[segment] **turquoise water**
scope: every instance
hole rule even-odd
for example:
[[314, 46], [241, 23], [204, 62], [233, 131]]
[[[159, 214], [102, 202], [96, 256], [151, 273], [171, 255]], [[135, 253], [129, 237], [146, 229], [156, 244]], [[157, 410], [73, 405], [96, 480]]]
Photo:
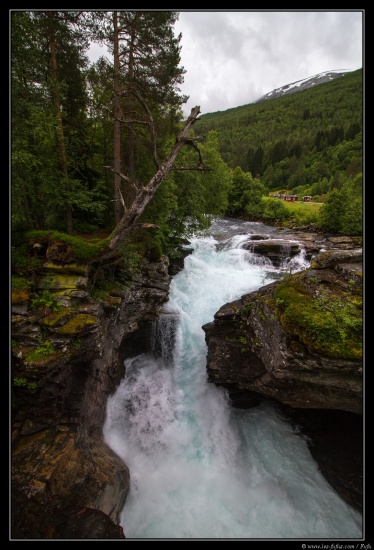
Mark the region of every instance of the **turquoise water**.
[[[157, 333], [165, 344], [166, 353], [156, 356], [145, 354], [126, 361], [126, 375], [115, 393], [108, 401], [106, 423], [104, 429], [105, 440], [130, 468], [131, 486], [121, 517], [121, 523], [127, 539], [346, 539], [362, 537], [362, 515], [343, 501], [321, 475], [304, 439], [290, 425], [275, 406], [269, 403], [247, 410], [232, 409], [224, 390], [207, 382], [205, 336], [202, 325], [213, 320], [214, 313], [225, 303], [231, 301], [272, 281], [284, 269], [300, 270], [308, 266], [302, 254], [290, 263], [286, 257], [284, 267], [276, 270], [268, 263], [239, 247], [246, 233], [257, 233], [272, 230], [261, 224], [233, 222], [219, 219], [212, 227], [212, 234], [191, 240], [194, 252], [185, 259], [185, 268], [173, 278], [169, 299]], [[170, 354], [170, 341], [175, 344]]]

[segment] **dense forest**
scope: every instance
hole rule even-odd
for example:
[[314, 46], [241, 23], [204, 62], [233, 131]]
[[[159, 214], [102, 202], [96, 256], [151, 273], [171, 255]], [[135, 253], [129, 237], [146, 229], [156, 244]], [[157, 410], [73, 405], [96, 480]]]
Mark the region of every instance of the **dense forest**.
[[362, 68], [330, 82], [321, 84], [316, 87], [281, 97], [202, 116], [198, 128], [203, 134], [213, 130], [218, 132], [220, 144], [219, 149], [223, 159], [232, 169], [238, 168], [258, 179], [267, 190], [312, 197], [317, 201], [324, 201], [328, 196], [330, 205], [329, 210], [334, 210], [333, 204], [341, 202], [347, 204], [347, 219], [340, 227], [334, 219], [328, 220], [326, 215], [328, 208], [322, 209], [320, 222], [326, 229], [358, 233], [363, 222], [360, 213], [362, 200], [363, 144], [363, 101]]
[[[183, 120], [182, 106], [188, 99], [179, 92], [185, 70], [180, 64], [181, 36], [175, 36], [173, 26], [178, 18], [178, 12], [143, 11], [93, 12], [63, 11], [13, 11], [11, 15], [11, 200], [12, 266], [15, 273], [22, 273], [22, 257], [27, 243], [53, 231], [74, 243], [93, 235], [98, 237], [93, 257], [110, 245], [133, 259], [144, 254], [152, 258], [176, 254], [180, 243], [193, 231], [208, 227], [212, 216], [226, 215], [279, 223], [291, 215], [283, 201], [269, 197], [270, 191], [310, 196], [322, 205], [312, 220], [321, 230], [354, 235], [362, 235], [363, 165], [363, 92], [362, 69], [316, 87], [278, 98], [197, 117], [199, 108], [190, 120]], [[93, 41], [106, 46], [108, 55], [91, 64], [86, 52]]]

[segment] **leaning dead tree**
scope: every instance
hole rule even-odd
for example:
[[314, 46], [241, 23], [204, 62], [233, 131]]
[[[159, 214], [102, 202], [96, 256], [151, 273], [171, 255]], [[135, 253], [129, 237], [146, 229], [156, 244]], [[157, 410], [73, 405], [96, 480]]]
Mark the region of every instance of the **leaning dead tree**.
[[[147, 106], [139, 94], [135, 90], [122, 95], [133, 95], [142, 106], [146, 114], [146, 118], [141, 120], [131, 120], [132, 123], [146, 124], [151, 136], [153, 147], [153, 158], [156, 169], [156, 173], [146, 185], [141, 185], [132, 180], [124, 174], [116, 172], [113, 168], [107, 166], [110, 170], [118, 175], [135, 189], [135, 197], [130, 206], [126, 206], [124, 199], [119, 188], [117, 190], [118, 196], [117, 200], [121, 201], [123, 209], [123, 215], [110, 235], [108, 239], [108, 244], [97, 259], [102, 260], [106, 260], [114, 256], [123, 239], [135, 228], [137, 221], [156, 192], [171, 170], [188, 170], [209, 171], [213, 170], [204, 164], [202, 156], [196, 141], [200, 138], [194, 138], [188, 137], [188, 133], [195, 122], [200, 112], [199, 105], [193, 108], [182, 130], [177, 137], [171, 150], [165, 160], [161, 163], [158, 162], [156, 147], [156, 136], [152, 116]], [[181, 149], [186, 146], [190, 146], [196, 151], [197, 157], [197, 164], [189, 166], [176, 166], [175, 161]], [[122, 123], [129, 123], [129, 120], [121, 120]]]

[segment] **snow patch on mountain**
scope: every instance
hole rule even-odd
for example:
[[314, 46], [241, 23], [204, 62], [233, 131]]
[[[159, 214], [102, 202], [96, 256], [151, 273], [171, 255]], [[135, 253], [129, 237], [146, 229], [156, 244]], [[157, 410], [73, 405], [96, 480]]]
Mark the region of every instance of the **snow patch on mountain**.
[[277, 98], [284, 95], [292, 93], [312, 87], [319, 84], [333, 80], [353, 71], [353, 69], [342, 69], [338, 70], [334, 70], [323, 72], [313, 76], [277, 88], [261, 97], [253, 103], [257, 103], [268, 99], [272, 99]]

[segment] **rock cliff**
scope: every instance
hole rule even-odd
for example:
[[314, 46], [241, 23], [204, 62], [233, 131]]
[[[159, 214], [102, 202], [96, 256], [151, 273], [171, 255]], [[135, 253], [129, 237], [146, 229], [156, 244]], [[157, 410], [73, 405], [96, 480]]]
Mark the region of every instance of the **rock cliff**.
[[48, 294], [32, 307], [30, 297], [25, 293], [15, 293], [12, 297], [12, 420], [11, 539], [122, 539], [126, 537], [119, 525], [119, 514], [123, 506], [129, 486], [130, 474], [128, 468], [104, 442], [102, 433], [108, 396], [113, 393], [124, 374], [124, 357], [136, 352], [134, 346], [142, 346], [147, 340], [142, 336], [163, 303], [167, 300], [170, 281], [167, 258], [144, 264], [131, 287], [111, 292], [103, 301], [94, 300], [87, 291], [89, 275], [87, 266], [78, 264], [70, 258], [67, 251], [55, 250], [51, 244], [47, 249], [43, 264], [38, 270], [34, 283], [40, 290], [48, 288]]

